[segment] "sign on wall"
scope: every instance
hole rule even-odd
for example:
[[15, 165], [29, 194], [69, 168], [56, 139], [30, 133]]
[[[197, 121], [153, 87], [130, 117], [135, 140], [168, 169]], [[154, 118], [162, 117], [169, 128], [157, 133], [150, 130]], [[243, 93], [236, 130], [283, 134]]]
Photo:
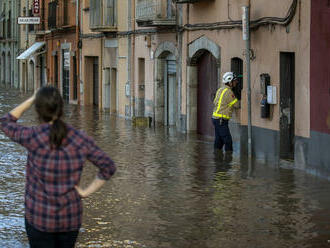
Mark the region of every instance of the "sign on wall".
[[40, 17], [18, 17], [18, 24], [40, 24]]
[[67, 51], [63, 53], [64, 59], [64, 60], [63, 64], [64, 68], [70, 68], [70, 53], [71, 52]]
[[40, 0], [33, 0], [33, 14], [38, 14], [36, 15], [40, 14]]

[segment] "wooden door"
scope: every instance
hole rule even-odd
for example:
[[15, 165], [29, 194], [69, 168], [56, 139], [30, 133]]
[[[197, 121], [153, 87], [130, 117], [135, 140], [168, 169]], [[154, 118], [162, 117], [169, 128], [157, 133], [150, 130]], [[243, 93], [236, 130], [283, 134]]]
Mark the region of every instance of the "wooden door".
[[211, 118], [212, 118], [213, 107], [213, 101], [217, 88], [218, 77], [217, 74], [217, 65], [216, 60], [212, 54], [206, 51], [200, 58], [198, 62], [198, 81], [197, 104], [197, 133], [206, 136], [214, 136], [214, 129]]

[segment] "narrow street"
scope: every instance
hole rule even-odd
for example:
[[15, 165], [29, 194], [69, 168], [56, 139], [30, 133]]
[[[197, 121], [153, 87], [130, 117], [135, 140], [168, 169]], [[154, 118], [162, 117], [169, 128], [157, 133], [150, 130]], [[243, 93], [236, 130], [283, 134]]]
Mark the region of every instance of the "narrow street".
[[[171, 129], [133, 127], [131, 121], [111, 116], [107, 113], [99, 113], [96, 108], [73, 105], [67, 105], [65, 111], [65, 120], [76, 127], [82, 129], [95, 138], [97, 144], [109, 154], [118, 166], [117, 174], [98, 192], [84, 200], [84, 216], [83, 225], [78, 238], [77, 247], [209, 248], [272, 247], [282, 248], [287, 247], [330, 247], [330, 182], [292, 169], [279, 168], [271, 164], [262, 164], [255, 161], [249, 171], [247, 163], [236, 154], [232, 157], [224, 157], [213, 152], [213, 144], [199, 140], [196, 136], [183, 134]], [[26, 155], [25, 149], [12, 142], [0, 131], [0, 247], [28, 248], [24, 225], [24, 175]], [[3, 115], [27, 97], [16, 90], [0, 90], [0, 114]], [[96, 168], [86, 163], [81, 185], [87, 185], [96, 175]], [[29, 110], [23, 117], [22, 125], [32, 125], [37, 124], [34, 110]]]

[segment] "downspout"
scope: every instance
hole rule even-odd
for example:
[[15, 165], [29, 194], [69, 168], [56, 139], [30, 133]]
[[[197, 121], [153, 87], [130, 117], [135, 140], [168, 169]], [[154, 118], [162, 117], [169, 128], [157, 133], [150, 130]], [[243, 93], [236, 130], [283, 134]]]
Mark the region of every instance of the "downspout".
[[[26, 33], [26, 37], [25, 42], [26, 42], [25, 46], [26, 44], [26, 49], [28, 49], [29, 42], [28, 31], [28, 24], [25, 24]], [[28, 17], [28, 12], [29, 14], [28, 10], [29, 4], [29, 0], [26, 0], [26, 11], [25, 16]]]
[[[177, 120], [179, 121], [178, 126], [179, 126], [181, 131], [183, 131], [185, 127], [183, 127], [182, 122], [182, 116], [181, 118], [182, 112], [182, 58], [183, 38], [183, 34], [182, 32], [178, 32], [178, 78], [178, 94], [177, 98], [178, 104], [178, 111]], [[182, 12], [182, 6], [180, 5], [178, 9], [178, 4], [176, 10], [178, 14], [177, 17], [177, 18], [179, 26], [182, 26], [183, 22], [182, 17], [183, 19]]]
[[[83, 44], [81, 39], [81, 44], [79, 50], [79, 83], [79, 97], [78, 102], [80, 105], [81, 101], [84, 105], [83, 97], [82, 99], [83, 95], [84, 97], [84, 92], [83, 83], [81, 79], [82, 67], [82, 46]], [[79, 24], [82, 28], [83, 22], [83, 11], [81, 7], [80, 10], [80, 20]], [[79, 38], [81, 35], [81, 30], [79, 27]]]
[[130, 22], [132, 32], [131, 41], [131, 57], [129, 61], [129, 62], [131, 65], [131, 76], [130, 80], [131, 90], [132, 97], [131, 98], [132, 110], [131, 117], [134, 117], [135, 115], [135, 76], [134, 78], [135, 72], [135, 33], [134, 35], [135, 29], [135, 10], [136, 12], [135, 0], [132, 0], [132, 5], [133, 7], [131, 13], [131, 24]]
[[[127, 67], [127, 81], [125, 85], [125, 90], [126, 92], [126, 84], [128, 84], [130, 88], [130, 94], [128, 97], [126, 93], [125, 91], [125, 98], [129, 97], [130, 98], [129, 103], [130, 112], [129, 114], [131, 118], [133, 115], [133, 96], [131, 74], [131, 67], [132, 47], [132, 35], [128, 35], [127, 39], [128, 43], [127, 48], [127, 61], [126, 59]], [[127, 11], [128, 19], [127, 28], [129, 31], [129, 33], [132, 29], [131, 25], [132, 19], [132, 1], [134, 0], [128, 0], [128, 13]], [[126, 99], [125, 100], [125, 115], [124, 113], [125, 119], [128, 115], [128, 113], [126, 113], [126, 103], [127, 99]], [[119, 54], [119, 49], [118, 51], [118, 56]]]
[[79, 24], [79, 7], [80, 9], [79, 1], [81, 0], [76, 0], [76, 57], [75, 55], [76, 63], [76, 75], [77, 73], [75, 80], [76, 78], [77, 90], [77, 103], [79, 106], [80, 102], [80, 57], [79, 40], [79, 29], [80, 31]]
[[[189, 112], [188, 105], [188, 96], [189, 92], [188, 77], [188, 66], [190, 66], [191, 65], [186, 65], [186, 78], [185, 76], [186, 84], [185, 82], [186, 87], [185, 91], [186, 91], [186, 124], [185, 122], [186, 127], [185, 128], [186, 132], [188, 132], [188, 110]], [[190, 58], [189, 57], [189, 47], [188, 45], [190, 41], [189, 40], [189, 31], [190, 30], [186, 29], [186, 57]], [[186, 24], [184, 25], [189, 25], [189, 4], [187, 4], [186, 11]], [[191, 118], [190, 114], [189, 117], [190, 118]]]
[[100, 40], [101, 49], [100, 60], [100, 65], [99, 72], [102, 72], [98, 74], [100, 75], [99, 79], [100, 84], [99, 95], [99, 110], [103, 110], [103, 39], [105, 38], [101, 37]]

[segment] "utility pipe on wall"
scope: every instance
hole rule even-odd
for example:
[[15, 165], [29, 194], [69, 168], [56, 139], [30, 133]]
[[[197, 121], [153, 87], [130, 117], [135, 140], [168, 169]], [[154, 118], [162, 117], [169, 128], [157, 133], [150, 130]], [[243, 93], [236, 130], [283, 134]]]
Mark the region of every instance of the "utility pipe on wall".
[[246, 59], [247, 77], [247, 94], [248, 114], [248, 157], [251, 158], [252, 156], [252, 131], [251, 110], [251, 78], [250, 57], [250, 7], [250, 1], [248, 6], [246, 6], [242, 7], [243, 13], [242, 23], [243, 27], [243, 40], [245, 40], [246, 44], [246, 48], [245, 55]]
[[76, 76], [77, 83], [76, 81], [77, 87], [77, 104], [80, 104], [80, 56], [79, 39], [80, 37], [79, 32], [80, 28], [79, 23], [79, 7], [80, 9], [79, 1], [81, 0], [76, 0], [76, 57], [75, 55], [76, 63], [76, 74], [78, 74], [74, 76]]
[[[28, 26], [29, 28], [28, 24], [25, 24], [26, 34], [26, 49], [28, 49], [29, 42], [28, 33]], [[29, 9], [28, 10], [29, 4], [29, 0], [26, 0], [26, 9], [25, 16], [28, 17]]]

